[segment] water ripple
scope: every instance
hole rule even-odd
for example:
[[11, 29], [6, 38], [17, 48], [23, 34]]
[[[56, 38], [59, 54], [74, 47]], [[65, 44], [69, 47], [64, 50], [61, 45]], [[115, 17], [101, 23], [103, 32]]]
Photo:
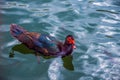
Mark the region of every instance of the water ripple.
[[0, 31], [3, 32], [8, 32], [9, 30], [9, 25], [0, 25]]
[[108, 3], [104, 2], [93, 2], [93, 5], [100, 6], [112, 6]]
[[6, 2], [5, 5], [2, 6], [2, 8], [24, 8], [22, 9], [29, 7], [29, 5], [23, 3], [15, 2]]
[[[120, 49], [120, 48], [115, 46], [117, 45], [113, 43], [108, 42], [110, 43], [103, 43], [101, 46], [97, 45], [99, 46], [95, 45], [90, 45], [92, 46], [88, 49], [87, 54], [91, 55], [92, 57], [96, 57], [98, 59], [99, 63], [99, 65], [97, 66], [95, 66], [91, 64], [89, 64], [89, 61], [84, 62], [83, 68], [85, 69], [83, 71], [87, 74], [91, 73], [92, 71], [92, 76], [99, 76], [104, 79], [106, 79], [106, 77], [109, 79], [113, 78], [113, 76], [115, 74], [111, 73], [111, 69], [114, 73], [113, 69], [114, 70], [115, 69], [119, 70], [119, 64], [118, 64], [120, 60], [119, 59], [118, 57], [117, 59], [118, 54], [119, 55], [118, 53]], [[114, 76], [115, 79], [117, 80], [119, 79], [118, 75], [119, 77], [119, 71], [117, 71], [115, 75], [118, 77], [116, 77]], [[103, 54], [101, 54], [101, 51], [102, 49], [103, 53], [104, 51], [108, 51], [110, 52], [106, 52]], [[97, 52], [96, 53], [96, 48], [97, 50], [98, 51], [99, 51], [100, 51], [100, 52]], [[90, 67], [94, 67], [93, 69]], [[100, 50], [98, 50], [99, 49], [100, 49]], [[116, 54], [116, 57], [115, 56]], [[114, 69], [113, 68], [114, 66]]]
[[80, 80], [95, 80], [91, 77], [87, 76], [84, 76], [79, 79]]
[[48, 75], [50, 79], [51, 80], [57, 80], [61, 78], [61, 74], [60, 71], [62, 66], [61, 63], [62, 65], [60, 58], [56, 58], [50, 65], [50, 66], [48, 70]]
[[16, 44], [17, 43], [19, 43], [18, 40], [13, 40], [15, 41], [11, 41], [1, 46], [1, 49], [5, 49], [4, 48], [12, 46]]
[[104, 19], [103, 17], [102, 21], [105, 22], [115, 24], [119, 22], [111, 19]]
[[[48, 33], [53, 36], [60, 40], [64, 40], [67, 34], [72, 34], [75, 38], [77, 48], [73, 53], [73, 60], [75, 71], [69, 71], [64, 69], [60, 58], [56, 58], [48, 65], [41, 63], [39, 65], [35, 64], [33, 66], [32, 61], [34, 64], [33, 56], [27, 55], [19, 54], [18, 53], [17, 58], [13, 58], [16, 60], [23, 61], [25, 61], [30, 58], [30, 62], [29, 59], [26, 64], [21, 63], [22, 67], [16, 66], [16, 69], [7, 66], [5, 67], [9, 70], [6, 74], [11, 71], [10, 78], [14, 76], [18, 76], [22, 74], [30, 77], [27, 79], [27, 77], [21, 77], [21, 79], [26, 79], [26, 80], [36, 79], [35, 75], [39, 75], [36, 77], [39, 79], [49, 80], [47, 79], [54, 80], [64, 80], [71, 79], [71, 75], [79, 76], [77, 78], [73, 76], [73, 79], [78, 80], [119, 80], [120, 78], [120, 58], [119, 60], [120, 54], [119, 55], [120, 49], [120, 28], [119, 30], [120, 24], [120, 0], [105, 0], [107, 1], [101, 0], [42, 0], [28, 1], [23, 0], [19, 1], [15, 0], [12, 1], [8, 0], [6, 1], [1, 3], [1, 0], [0, 3], [0, 16], [2, 16], [2, 22], [0, 25], [0, 35], [1, 33], [0, 39], [2, 39], [0, 49], [0, 61], [1, 59], [0, 65], [4, 65], [4, 66], [10, 63], [11, 64], [12, 63], [11, 59], [8, 58], [9, 52], [13, 45], [18, 43], [18, 41], [17, 41], [11, 37], [8, 36], [10, 36], [9, 32], [9, 28], [11, 23], [15, 23], [20, 25], [26, 28], [27, 30], [32, 31]], [[16, 72], [17, 70], [17, 74], [14, 74], [14, 70]], [[26, 69], [27, 73], [23, 73]], [[30, 66], [31, 66], [32, 64], [32, 71]], [[42, 72], [43, 74], [40, 73]], [[13, 62], [14, 63], [14, 59]]]

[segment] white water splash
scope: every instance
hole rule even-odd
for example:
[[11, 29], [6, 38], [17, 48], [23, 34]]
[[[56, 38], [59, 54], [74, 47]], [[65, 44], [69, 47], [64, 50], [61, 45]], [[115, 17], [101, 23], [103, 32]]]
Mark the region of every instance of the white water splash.
[[82, 78], [81, 76], [79, 80], [93, 80], [93, 78], [88, 76], [83, 76]]
[[56, 58], [50, 65], [48, 71], [48, 75], [50, 79], [51, 80], [60, 80], [61, 76], [60, 78], [61, 75], [61, 72], [60, 72], [62, 65], [62, 63], [61, 58]]
[[110, 6], [110, 4], [105, 2], [93, 2], [93, 5], [100, 6]]
[[104, 19], [103, 17], [102, 21], [105, 22], [113, 24], [115, 24], [119, 22], [111, 19]]
[[21, 19], [19, 20], [19, 24], [28, 23], [32, 23], [33, 21], [33, 19], [29, 18], [25, 19]]

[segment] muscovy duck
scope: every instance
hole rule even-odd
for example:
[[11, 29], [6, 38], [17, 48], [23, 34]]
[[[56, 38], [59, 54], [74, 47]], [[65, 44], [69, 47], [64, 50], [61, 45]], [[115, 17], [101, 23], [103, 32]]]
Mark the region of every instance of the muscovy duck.
[[76, 47], [75, 45], [75, 41], [72, 35], [68, 35], [66, 38], [64, 43], [62, 42], [61, 42], [54, 37], [47, 34], [45, 34], [34, 32], [30, 32], [26, 30], [20, 26], [16, 24], [11, 24], [10, 27], [10, 31], [11, 35], [17, 39], [22, 43], [28, 47], [29, 48], [33, 50], [37, 53], [39, 53], [45, 56], [52, 56], [56, 57], [59, 56], [64, 57], [71, 54]]

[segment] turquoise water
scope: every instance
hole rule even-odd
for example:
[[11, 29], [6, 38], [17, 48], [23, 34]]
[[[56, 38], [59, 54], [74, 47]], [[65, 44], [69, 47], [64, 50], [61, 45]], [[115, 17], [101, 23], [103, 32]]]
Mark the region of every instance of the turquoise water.
[[[120, 0], [32, 0], [34, 1], [28, 0], [1, 0], [0, 3], [0, 59], [0, 80], [120, 80], [120, 25]], [[15, 56], [13, 58], [9, 58], [9, 54], [11, 50], [11, 48], [15, 45], [20, 43], [9, 34], [9, 28], [11, 23], [15, 23], [20, 25], [30, 31], [34, 31], [44, 33], [48, 33], [52, 35], [61, 40], [65, 40], [63, 39], [67, 36], [65, 35], [71, 34], [75, 36], [76, 44], [77, 48], [73, 53], [73, 58], [72, 62], [74, 67], [73, 71], [69, 70], [64, 67], [63, 66], [63, 62], [61, 58], [57, 58], [45, 59], [41, 57], [40, 64], [37, 63], [36, 57], [32, 54], [28, 54], [26, 55], [19, 52], [15, 52]]]

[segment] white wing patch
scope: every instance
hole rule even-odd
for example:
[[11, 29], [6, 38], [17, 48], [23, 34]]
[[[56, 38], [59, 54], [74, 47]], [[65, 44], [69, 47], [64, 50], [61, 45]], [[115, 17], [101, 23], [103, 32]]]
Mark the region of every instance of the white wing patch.
[[50, 41], [52, 40], [50, 38], [46, 36], [46, 39]]

